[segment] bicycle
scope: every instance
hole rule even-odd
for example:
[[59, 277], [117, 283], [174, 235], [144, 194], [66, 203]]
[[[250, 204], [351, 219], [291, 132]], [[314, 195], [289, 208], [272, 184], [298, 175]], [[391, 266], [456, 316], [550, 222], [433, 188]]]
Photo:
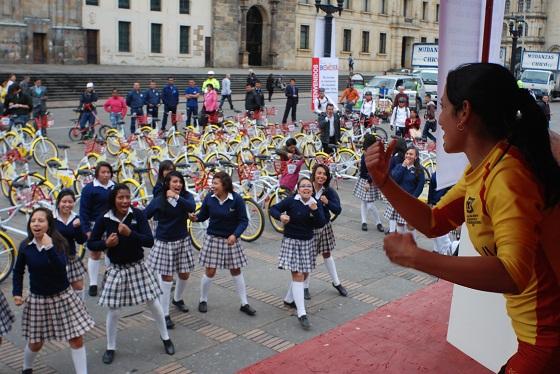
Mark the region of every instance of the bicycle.
[[113, 129], [111, 125], [102, 124], [95, 112], [92, 112], [95, 118], [93, 126], [81, 128], [80, 125], [80, 119], [82, 111], [78, 109], [72, 110], [77, 114], [77, 118], [69, 120], [72, 126], [69, 130], [68, 135], [71, 141], [75, 142], [90, 138], [94, 138], [96, 134], [96, 127], [97, 129], [97, 134], [103, 139], [105, 139], [108, 131]]

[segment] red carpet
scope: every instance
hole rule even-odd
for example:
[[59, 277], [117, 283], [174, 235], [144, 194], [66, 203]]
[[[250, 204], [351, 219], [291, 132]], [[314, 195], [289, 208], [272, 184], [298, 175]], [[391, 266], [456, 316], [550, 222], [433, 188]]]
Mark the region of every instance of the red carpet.
[[491, 372], [446, 342], [447, 327], [452, 289], [452, 285], [444, 281], [440, 281], [409, 296], [393, 302], [290, 349], [243, 369], [240, 373], [250, 374], [263, 373], [337, 373], [452, 373], [487, 374]]

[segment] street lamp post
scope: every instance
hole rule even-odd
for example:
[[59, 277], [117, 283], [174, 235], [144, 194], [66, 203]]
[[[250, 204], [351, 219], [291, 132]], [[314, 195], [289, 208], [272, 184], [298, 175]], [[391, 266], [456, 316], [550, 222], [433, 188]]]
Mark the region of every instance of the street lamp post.
[[515, 68], [517, 61], [516, 62], [517, 56], [517, 42], [519, 37], [523, 36], [524, 29], [524, 25], [522, 17], [512, 17], [509, 22], [509, 31], [512, 38], [512, 49], [510, 63], [510, 69], [511, 73], [515, 75]]
[[316, 0], [315, 4], [317, 12], [318, 13], [320, 9], [326, 13], [325, 20], [325, 30], [324, 53], [324, 57], [331, 57], [331, 48], [332, 26], [333, 14], [337, 12], [341, 15], [343, 8], [344, 0], [337, 0], [337, 5], [333, 5], [329, 3], [327, 4], [322, 4], [320, 0]]

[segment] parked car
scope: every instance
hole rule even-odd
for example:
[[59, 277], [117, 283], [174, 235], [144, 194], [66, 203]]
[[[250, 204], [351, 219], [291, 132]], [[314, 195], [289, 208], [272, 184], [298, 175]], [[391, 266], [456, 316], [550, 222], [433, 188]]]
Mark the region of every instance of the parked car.
[[421, 77], [413, 75], [379, 75], [373, 77], [366, 85], [362, 91], [371, 91], [376, 99], [383, 98], [388, 98], [393, 102], [395, 96], [398, 92], [398, 87], [403, 86], [405, 90], [403, 91], [409, 96], [409, 107], [420, 110], [422, 107], [423, 98], [425, 94], [425, 87]]
[[421, 76], [425, 88], [425, 92], [430, 94], [433, 102], [437, 105], [438, 97], [438, 69], [419, 69], [421, 70], [415, 71], [415, 75]]

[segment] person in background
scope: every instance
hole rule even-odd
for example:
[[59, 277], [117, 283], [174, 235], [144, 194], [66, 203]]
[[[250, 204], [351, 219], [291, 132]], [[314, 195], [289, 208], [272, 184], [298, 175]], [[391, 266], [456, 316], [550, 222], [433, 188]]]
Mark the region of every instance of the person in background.
[[149, 88], [144, 92], [144, 96], [146, 108], [146, 114], [152, 118], [152, 127], [155, 128], [156, 126], [156, 121], [153, 120], [158, 118], [159, 106], [161, 103], [161, 93], [159, 89], [157, 89], [157, 83], [153, 80], [149, 80]]
[[258, 79], [257, 82], [255, 84], [255, 93], [257, 100], [257, 102], [259, 106], [259, 110], [263, 111], [265, 107], [265, 99], [261, 84], [261, 83]]
[[159, 194], [163, 192], [164, 184], [165, 177], [172, 171], [176, 171], [175, 164], [170, 160], [164, 160], [159, 164], [158, 173], [158, 177], [156, 182], [153, 188], [152, 195], [155, 199]]
[[335, 112], [338, 112], [338, 108], [335, 103], [331, 98], [326, 95], [325, 90], [324, 88], [319, 88], [319, 94], [314, 103], [314, 111], [317, 115], [321, 115], [322, 113], [326, 113], [327, 105], [328, 104], [332, 104]]
[[286, 141], [284, 146], [276, 151], [280, 158], [281, 162], [279, 185], [291, 192], [295, 188], [298, 181], [300, 172], [305, 160], [302, 154], [298, 148], [296, 139], [292, 138], [288, 138]]
[[320, 137], [322, 144], [323, 151], [329, 154], [333, 152], [329, 144], [337, 145], [340, 140], [341, 136], [340, 121], [340, 115], [334, 112], [334, 104], [327, 104], [326, 110], [325, 114], [320, 115], [319, 120]]
[[350, 54], [348, 58], [349, 74], [350, 76], [353, 75], [354, 69], [354, 60], [352, 56], [352, 54]]
[[23, 125], [29, 121], [33, 105], [32, 102], [32, 98], [28, 95], [22, 92], [22, 90], [17, 83], [11, 86], [11, 90], [12, 94], [8, 96], [5, 103], [6, 109], [6, 114], [13, 115], [17, 117], [12, 121], [16, 124], [21, 124]]
[[79, 125], [82, 130], [88, 125], [90, 130], [89, 133], [90, 138], [94, 132], [94, 126], [96, 119], [97, 114], [95, 104], [98, 100], [98, 96], [94, 89], [94, 85], [91, 81], [86, 84], [86, 90], [81, 94], [80, 99], [79, 108], [80, 112]]
[[211, 116], [215, 114], [218, 108], [217, 92], [216, 91], [211, 83], [206, 84], [206, 91], [204, 95], [204, 100], [203, 107], [205, 115], [204, 116], [204, 122], [203, 127], [211, 120]]
[[232, 96], [231, 98], [232, 92], [231, 87], [230, 74], [226, 74], [223, 80], [222, 79], [221, 98], [219, 108], [221, 110], [224, 103], [227, 98], [231, 110], [235, 110], [232, 101]]
[[414, 140], [416, 138], [420, 138], [420, 134], [421, 120], [416, 109], [410, 109], [410, 116], [405, 121], [405, 130], [404, 137], [408, 139]]
[[177, 119], [177, 106], [179, 102], [179, 93], [178, 89], [175, 85], [175, 81], [173, 77], [168, 77], [168, 81], [162, 92], [162, 101], [164, 105], [164, 109], [162, 122], [162, 126], [161, 130], [165, 131], [167, 123], [169, 112], [171, 112], [171, 121], [173, 126], [176, 127]]
[[360, 97], [359, 93], [354, 87], [352, 82], [350, 82], [347, 87], [343, 92], [339, 99], [339, 104], [344, 105], [345, 111], [351, 113], [352, 111], [354, 106], [358, 101]]
[[395, 96], [393, 102], [393, 108], [397, 107], [398, 106], [401, 99], [401, 98], [405, 100], [405, 107], [409, 108], [409, 98], [407, 94], [405, 92], [404, 86], [398, 86], [398, 89], [397, 87], [398, 92]]
[[390, 122], [391, 129], [395, 131], [395, 135], [400, 137], [404, 137], [405, 133], [406, 125], [405, 126], [406, 121], [410, 116], [410, 109], [406, 105], [406, 101], [403, 97], [399, 98], [398, 106], [393, 108], [393, 111], [391, 115]]
[[551, 116], [551, 112], [549, 102], [549, 96], [547, 95], [543, 95], [540, 100], [537, 100], [537, 103], [545, 115], [546, 119], [550, 125]]
[[429, 132], [436, 132], [437, 128], [436, 111], [436, 104], [432, 100], [431, 94], [427, 93], [425, 96], [424, 101], [426, 105], [425, 124], [422, 133], [422, 138], [425, 142], [429, 137], [434, 143], [437, 139]]
[[126, 98], [126, 102], [127, 106], [131, 109], [130, 130], [131, 134], [136, 132], [136, 122], [144, 115], [143, 111], [143, 107], [145, 103], [145, 99], [144, 94], [140, 89], [140, 84], [137, 80], [133, 85], [133, 89], [129, 92]]
[[8, 80], [6, 80], [2, 82], [0, 86], [0, 114], [1, 116], [4, 112], [5, 107], [4, 105], [6, 98], [8, 90], [7, 86], [8, 84]]
[[107, 99], [103, 106], [104, 110], [109, 114], [110, 121], [113, 128], [118, 128], [119, 124], [123, 122], [127, 112], [127, 106], [126, 102], [122, 96], [120, 96], [117, 89], [113, 88], [111, 98]]
[[[436, 171], [434, 171], [431, 176], [428, 195], [427, 204], [431, 207], [435, 207], [440, 200], [452, 187], [452, 186], [438, 190], [437, 185], [437, 178]], [[446, 234], [433, 238], [433, 251], [440, 254], [447, 255], [453, 255], [453, 247], [452, 242], [450, 238], [449, 233], [444, 233]]]
[[375, 116], [376, 108], [376, 104], [371, 91], [366, 91], [363, 98], [362, 105], [360, 109], [360, 116], [366, 120], [370, 118]]
[[275, 80], [273, 75], [271, 72], [267, 78], [266, 84], [266, 88], [268, 92], [268, 100], [270, 103], [274, 92]]
[[7, 95], [9, 96], [11, 93], [11, 89], [12, 85], [16, 83], [16, 78], [17, 80], [16, 74], [12, 73], [8, 75], [7, 84]]
[[33, 87], [29, 90], [32, 101], [33, 108], [32, 110], [33, 116], [37, 130], [41, 130], [42, 135], [45, 136], [47, 135], [48, 120], [47, 115], [47, 107], [46, 103], [48, 99], [47, 92], [47, 88], [42, 85], [41, 79], [36, 79]]
[[249, 69], [249, 72], [246, 83], [249, 84], [253, 87], [255, 87], [255, 85], [258, 79], [257, 79], [256, 75], [253, 70], [254, 69]]
[[255, 90], [255, 88], [248, 83], [247, 83], [245, 89], [246, 87], [245, 104], [245, 108], [248, 117], [252, 118], [253, 113], [259, 110], [260, 106], [258, 100]]
[[191, 119], [196, 122], [198, 115], [198, 99], [201, 92], [200, 88], [196, 85], [194, 80], [189, 80], [188, 85], [184, 92], [185, 93], [186, 105], [187, 113], [186, 126], [190, 126], [192, 124]]
[[285, 110], [283, 115], [282, 124], [286, 124], [288, 116], [291, 109], [291, 118], [294, 125], [296, 121], [296, 116], [297, 106], [299, 99], [299, 90], [296, 84], [296, 80], [292, 78], [290, 81], [290, 85], [286, 87], [285, 96], [287, 97]]
[[202, 90], [205, 92], [208, 85], [209, 84], [211, 84], [213, 88], [214, 89], [218, 91], [219, 89], [220, 91], [220, 85], [219, 81], [215, 78], [215, 72], [213, 71], [208, 71], [208, 75], [207, 79], [203, 82], [202, 86]]
[[22, 90], [23, 93], [30, 95], [30, 83], [31, 79], [30, 76], [26, 75], [22, 81], [20, 82], [20, 86]]

